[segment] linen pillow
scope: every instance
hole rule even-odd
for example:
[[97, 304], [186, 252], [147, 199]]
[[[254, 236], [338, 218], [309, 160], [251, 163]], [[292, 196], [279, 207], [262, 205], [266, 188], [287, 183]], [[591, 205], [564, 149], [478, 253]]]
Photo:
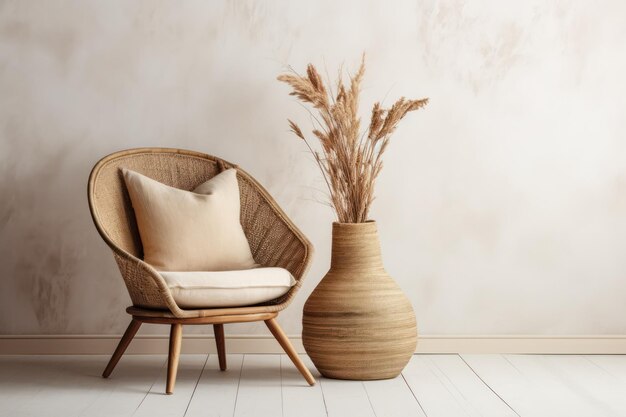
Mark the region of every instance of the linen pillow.
[[240, 201], [238, 184], [235, 169], [226, 170], [200, 185], [191, 192], [168, 186], [131, 170], [122, 168], [123, 175], [130, 197], [135, 214], [144, 251], [144, 260], [159, 271], [215, 271], [248, 269], [256, 266], [247, 240], [240, 222]]

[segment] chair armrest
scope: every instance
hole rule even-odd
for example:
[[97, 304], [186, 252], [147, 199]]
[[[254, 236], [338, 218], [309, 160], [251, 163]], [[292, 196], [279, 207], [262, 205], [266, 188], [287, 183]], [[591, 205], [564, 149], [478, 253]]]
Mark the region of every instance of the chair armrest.
[[264, 236], [256, 246], [253, 251], [253, 255], [256, 262], [267, 267], [280, 267], [289, 270], [294, 277], [299, 283], [304, 276], [309, 265], [312, 253], [312, 245], [299, 232], [292, 224], [288, 223], [274, 212], [273, 219], [266, 224]]
[[176, 317], [183, 317], [187, 315], [178, 307], [173, 298], [170, 291], [161, 275], [151, 266], [142, 260], [118, 248], [113, 248], [114, 256], [125, 283], [134, 306], [151, 309], [169, 309]]
[[238, 174], [241, 199], [241, 223], [249, 243], [255, 261], [263, 266], [270, 267], [281, 267], [290, 271], [297, 283], [288, 293], [268, 304], [282, 304], [281, 309], [287, 306], [301, 285], [303, 279], [310, 265], [313, 253], [313, 245], [287, 216], [264, 188], [250, 176], [239, 169]]
[[265, 304], [274, 305], [280, 305], [280, 310], [288, 306], [301, 286], [310, 265], [313, 252], [313, 246], [302, 234], [291, 221], [279, 213], [273, 212], [265, 227], [264, 237], [253, 250], [253, 255], [256, 262], [267, 267], [279, 267], [287, 269], [296, 280], [296, 284], [284, 295]]

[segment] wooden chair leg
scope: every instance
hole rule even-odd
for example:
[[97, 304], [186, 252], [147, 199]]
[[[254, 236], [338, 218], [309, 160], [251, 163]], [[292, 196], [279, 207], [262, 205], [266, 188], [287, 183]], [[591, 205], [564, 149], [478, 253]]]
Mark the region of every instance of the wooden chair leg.
[[177, 373], [181, 347], [182, 335], [182, 324], [176, 323], [171, 325], [169, 344], [168, 366], [167, 375], [166, 394], [172, 394], [174, 389]]
[[275, 319], [264, 320], [266, 324], [272, 334], [279, 343], [296, 367], [308, 383], [312, 387], [315, 383], [315, 379], [300, 358], [289, 340], [280, 327]]
[[220, 370], [224, 372], [227, 368], [226, 356], [225, 345], [224, 328], [223, 324], [215, 324], [213, 325], [218, 357]]
[[102, 375], [104, 378], [108, 378], [117, 364], [140, 327], [142, 323], [138, 320], [132, 319], [124, 334], [112, 356], [104, 371]]

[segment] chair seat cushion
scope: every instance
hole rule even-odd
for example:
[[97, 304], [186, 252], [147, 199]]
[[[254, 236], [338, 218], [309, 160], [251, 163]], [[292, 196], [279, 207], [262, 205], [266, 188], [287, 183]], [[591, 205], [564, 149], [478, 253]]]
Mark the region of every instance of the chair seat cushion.
[[285, 294], [296, 282], [290, 272], [283, 268], [267, 267], [233, 271], [189, 272], [161, 271], [160, 273], [166, 282], [176, 303], [182, 308], [204, 308], [248, 306], [275, 299]]

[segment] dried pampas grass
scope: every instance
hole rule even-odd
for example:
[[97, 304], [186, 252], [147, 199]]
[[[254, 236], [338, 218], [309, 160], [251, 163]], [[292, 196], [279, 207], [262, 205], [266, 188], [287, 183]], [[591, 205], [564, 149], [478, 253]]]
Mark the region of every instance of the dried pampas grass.
[[292, 121], [288, 120], [292, 132], [307, 144], [322, 172], [330, 193], [330, 202], [336, 213], [340, 223], [361, 223], [367, 221], [370, 207], [374, 197], [374, 187], [375, 181], [383, 166], [382, 156], [388, 145], [390, 136], [407, 113], [420, 109], [428, 103], [428, 99], [410, 100], [402, 97], [388, 109], [384, 109], [378, 101], [373, 105], [369, 127], [361, 133], [361, 122], [358, 111], [360, 88], [365, 70], [364, 55], [359, 68], [353, 76], [349, 77], [349, 84], [344, 85], [342, 72], [340, 70], [335, 92], [326, 87], [316, 68], [312, 64], [308, 65], [306, 75], [300, 75], [294, 72], [278, 76], [278, 80], [287, 83], [293, 90], [290, 94], [317, 110], [317, 116], [310, 111], [314, 124], [312, 133], [321, 143], [321, 152], [314, 150], [298, 125]]

